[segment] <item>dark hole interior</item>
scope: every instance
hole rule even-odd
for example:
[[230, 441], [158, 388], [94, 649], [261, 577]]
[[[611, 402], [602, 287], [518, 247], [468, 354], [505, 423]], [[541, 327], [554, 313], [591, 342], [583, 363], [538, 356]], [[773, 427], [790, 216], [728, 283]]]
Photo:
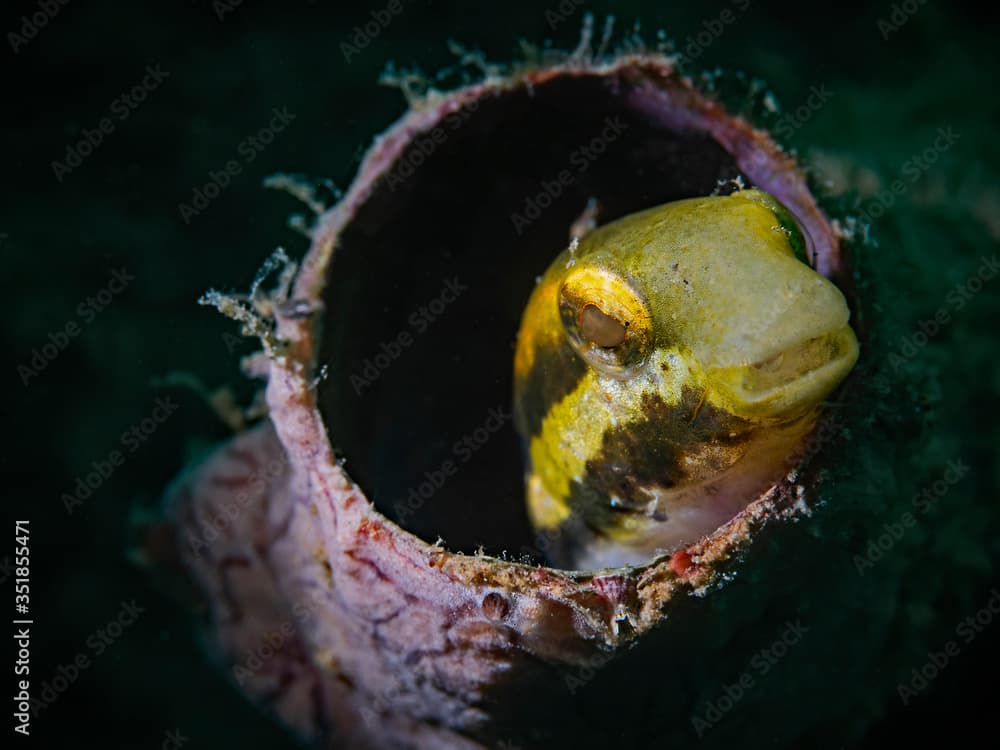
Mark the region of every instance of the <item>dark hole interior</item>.
[[[337, 453], [346, 459], [345, 469], [383, 513], [426, 540], [441, 538], [450, 550], [471, 552], [481, 546], [489, 553], [540, 559], [541, 545], [529, 526], [524, 505], [522, 450], [510, 419], [513, 349], [520, 316], [537, 277], [567, 245], [569, 228], [593, 196], [600, 204], [600, 223], [667, 201], [708, 194], [740, 171], [720, 144], [701, 133], [672, 131], [627, 106], [635, 85], [619, 77], [566, 77], [488, 98], [441, 121], [436, 141], [430, 132], [418, 137], [401, 159], [404, 165], [422, 164], [407, 177], [402, 170], [382, 179], [342, 237], [329, 271], [326, 323], [319, 357], [330, 367], [319, 401]], [[516, 227], [514, 213], [525, 219]]]

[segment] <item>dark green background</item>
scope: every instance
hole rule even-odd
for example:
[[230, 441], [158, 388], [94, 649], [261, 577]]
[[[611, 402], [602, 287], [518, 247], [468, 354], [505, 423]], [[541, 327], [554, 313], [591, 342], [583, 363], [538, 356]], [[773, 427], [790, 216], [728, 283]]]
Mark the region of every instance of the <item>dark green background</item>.
[[[175, 371], [194, 374], [209, 388], [232, 383], [245, 398], [252, 388], [238, 376], [238, 358], [253, 346], [226, 347], [233, 326], [194, 300], [209, 287], [244, 289], [262, 260], [279, 244], [301, 256], [305, 241], [285, 227], [286, 216], [301, 207], [289, 196], [261, 189], [261, 178], [277, 171], [300, 172], [349, 184], [361, 149], [405, 109], [400, 93], [375, 84], [387, 60], [432, 71], [453, 62], [445, 43], [454, 38], [502, 62], [514, 57], [519, 38], [574, 47], [583, 11], [551, 30], [542, 3], [403, 2], [407, 10], [348, 64], [339, 47], [379, 4], [245, 2], [220, 22], [208, 2], [120, 4], [72, 0], [16, 55], [5, 38], [37, 4], [6, 6], [2, 17], [3, 145], [0, 247], [7, 305], [3, 330], [6, 448], [0, 456], [14, 515], [32, 523], [33, 677], [36, 687], [86, 647], [87, 637], [115, 614], [121, 601], [135, 599], [146, 613], [32, 725], [39, 746], [64, 747], [72, 740], [105, 747], [157, 748], [170, 730], [180, 729], [189, 748], [289, 746], [288, 736], [242, 700], [202, 654], [191, 617], [146, 572], [129, 562], [130, 530], [137, 508], [154, 508], [162, 490], [188, 460], [228, 433], [198, 395], [183, 389], [156, 390], [155, 380]], [[879, 273], [871, 313], [893, 319], [882, 340], [891, 346], [944, 303], [949, 289], [975, 270], [981, 256], [996, 253], [1000, 214], [996, 18], [931, 0], [885, 41], [875, 24], [891, 12], [892, 4], [751, 4], [694, 63], [692, 70], [719, 67], [766, 79], [780, 102], [793, 111], [818, 84], [835, 94], [789, 141], [808, 157], [816, 149], [850, 164], [859, 186], [891, 182], [906, 161], [932, 143], [939, 127], [953, 127], [962, 136], [874, 226], [879, 245], [869, 263]], [[994, 329], [998, 308], [997, 279], [909, 364], [928, 413], [902, 416], [927, 431], [914, 439], [972, 463], [974, 472], [944, 499], [996, 527], [998, 373]], [[922, 698], [905, 710], [892, 695], [866, 746], [957, 736], [990, 726], [999, 623], [953, 661]], [[272, 108], [286, 106], [297, 118], [202, 214], [185, 225], [176, 206], [233, 157], [240, 141], [267, 123]], [[68, 516], [59, 498], [165, 395], [180, 407], [80, 509]], [[110, 110], [112, 100], [141, 80], [145, 66], [158, 64], [171, 75], [60, 184], [49, 165]], [[612, 11], [624, 28], [640, 17], [647, 40], [661, 27], [682, 44], [726, 3], [586, 3], [599, 18]], [[120, 266], [136, 280], [25, 388], [17, 371]], [[932, 606], [931, 648], [987, 600], [999, 549], [976, 548], [955, 575], [962, 593]], [[924, 476], [908, 477], [916, 485], [939, 476], [939, 466], [928, 465]], [[10, 538], [0, 545], [0, 559], [13, 550]], [[4, 579], [3, 597], [13, 596], [12, 581]], [[948, 528], [945, 510], [931, 520]]]

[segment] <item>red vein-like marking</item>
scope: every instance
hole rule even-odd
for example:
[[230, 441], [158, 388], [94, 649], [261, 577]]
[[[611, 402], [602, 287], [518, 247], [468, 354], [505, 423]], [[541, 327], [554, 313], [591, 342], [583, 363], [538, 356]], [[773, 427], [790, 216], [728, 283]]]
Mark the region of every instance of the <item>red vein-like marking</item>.
[[218, 486], [230, 489], [234, 489], [243, 487], [250, 483], [250, 476], [228, 476], [214, 475], [208, 478], [208, 483], [214, 486]]
[[347, 550], [344, 554], [352, 560], [371, 569], [380, 580], [394, 585], [396, 583], [386, 574], [385, 574], [375, 562], [358, 554], [355, 550]]
[[319, 487], [325, 499], [332, 518], [333, 532], [335, 536], [339, 528], [339, 519], [336, 504], [332, 494], [331, 490], [321, 476], [318, 473], [313, 475], [313, 486]]
[[604, 599], [615, 605], [624, 603], [634, 584], [619, 575], [613, 575], [592, 579], [591, 584], [596, 593]]
[[243, 620], [244, 613], [234, 592], [234, 585], [230, 579], [228, 573], [231, 568], [247, 569], [252, 567], [252, 560], [244, 556], [229, 555], [220, 559], [218, 563], [219, 572], [218, 576], [222, 595], [231, 613], [230, 623], [237, 624]]
[[232, 445], [227, 452], [229, 457], [233, 458], [251, 468], [256, 468], [259, 464], [258, 460], [255, 454], [249, 450], [238, 446]]
[[389, 549], [397, 559], [405, 563], [411, 568], [424, 576], [428, 571], [427, 565], [419, 560], [415, 560], [408, 554], [399, 550], [397, 543], [397, 537], [383, 523], [365, 518], [359, 522], [355, 536], [359, 543], [359, 546], [371, 542], [381, 546], [388, 542]]
[[224, 557], [219, 560], [219, 567], [225, 570], [232, 567], [245, 568], [251, 567], [252, 561], [249, 557], [242, 555], [231, 554]]
[[407, 607], [402, 606], [393, 612], [383, 617], [372, 619], [369, 621], [372, 625], [379, 626], [386, 624], [398, 618]]

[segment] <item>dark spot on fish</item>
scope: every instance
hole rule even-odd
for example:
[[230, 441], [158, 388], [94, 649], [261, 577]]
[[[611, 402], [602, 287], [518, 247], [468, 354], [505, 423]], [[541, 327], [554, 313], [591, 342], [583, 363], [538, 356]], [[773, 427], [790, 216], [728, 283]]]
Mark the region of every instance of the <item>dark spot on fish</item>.
[[575, 389], [588, 368], [566, 342], [554, 347], [540, 347], [536, 349], [532, 369], [514, 385], [518, 398], [515, 408], [515, 422], [518, 432], [523, 436], [534, 436], [540, 433], [543, 420], [553, 404], [558, 403]]
[[[705, 462], [692, 464], [687, 459], [698, 454], [699, 448], [724, 449], [723, 455], [738, 456], [751, 436], [752, 423], [708, 404], [701, 389], [685, 388], [679, 405], [670, 406], [659, 395], [647, 394], [642, 399], [643, 419], [618, 426], [606, 431], [599, 454], [587, 461], [583, 482], [571, 482], [569, 505], [578, 510], [588, 528], [610, 528], [623, 523], [628, 517], [647, 513], [648, 503], [643, 487], [671, 488], [703, 480], [705, 474], [720, 470], [714, 454], [706, 455]], [[698, 417], [696, 421], [690, 421], [692, 413]]]

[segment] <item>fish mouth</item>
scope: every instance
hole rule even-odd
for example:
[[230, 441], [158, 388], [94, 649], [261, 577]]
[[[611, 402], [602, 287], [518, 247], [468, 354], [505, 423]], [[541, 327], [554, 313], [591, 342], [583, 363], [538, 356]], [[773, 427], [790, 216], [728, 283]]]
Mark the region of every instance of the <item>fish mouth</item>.
[[754, 418], [794, 419], [814, 409], [846, 376], [857, 360], [859, 352], [857, 338], [848, 324], [820, 335], [810, 337], [757, 361], [739, 368], [726, 368], [713, 373], [716, 386], [738, 414]]

